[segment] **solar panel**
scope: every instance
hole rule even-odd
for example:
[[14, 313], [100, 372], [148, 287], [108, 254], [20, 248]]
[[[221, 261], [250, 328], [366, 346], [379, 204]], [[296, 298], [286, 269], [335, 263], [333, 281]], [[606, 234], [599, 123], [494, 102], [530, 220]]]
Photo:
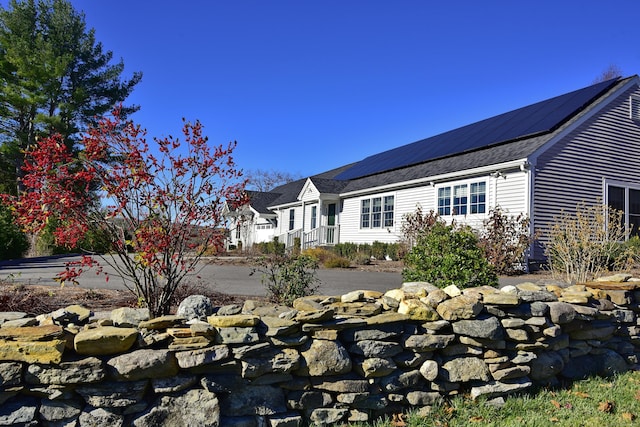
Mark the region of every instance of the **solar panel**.
[[335, 177], [339, 180], [348, 180], [408, 166], [439, 158], [474, 150], [555, 130], [559, 126], [583, 108], [595, 98], [617, 82], [616, 78], [524, 107], [428, 138], [367, 157]]

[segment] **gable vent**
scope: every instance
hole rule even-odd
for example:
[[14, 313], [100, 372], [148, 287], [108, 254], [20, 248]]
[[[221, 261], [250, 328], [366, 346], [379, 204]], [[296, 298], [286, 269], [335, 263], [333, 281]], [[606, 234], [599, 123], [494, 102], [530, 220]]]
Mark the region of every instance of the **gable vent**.
[[640, 96], [634, 95], [633, 94], [630, 98], [630, 119], [636, 122], [640, 122]]

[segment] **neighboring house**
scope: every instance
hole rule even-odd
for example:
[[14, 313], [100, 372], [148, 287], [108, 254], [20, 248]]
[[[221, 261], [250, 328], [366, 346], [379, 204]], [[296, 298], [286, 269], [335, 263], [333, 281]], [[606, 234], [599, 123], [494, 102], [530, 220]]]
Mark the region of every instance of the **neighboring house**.
[[[637, 232], [640, 226], [640, 78], [633, 76], [603, 82], [441, 134], [371, 156], [352, 164], [280, 186], [267, 193], [249, 193], [250, 209], [255, 218], [267, 220], [274, 226], [270, 234], [254, 229], [247, 243], [277, 237], [289, 247], [299, 240], [302, 247], [350, 242], [356, 243], [395, 242], [401, 237], [402, 217], [421, 206], [424, 212], [433, 210], [446, 219], [479, 227], [487, 217], [490, 210], [498, 205], [510, 215], [527, 214], [531, 219], [532, 229], [538, 231], [544, 242], [544, 232], [559, 212], [573, 210], [578, 203], [601, 201], [623, 211], [625, 223]], [[530, 259], [541, 260], [545, 257], [540, 244], [532, 248]]]

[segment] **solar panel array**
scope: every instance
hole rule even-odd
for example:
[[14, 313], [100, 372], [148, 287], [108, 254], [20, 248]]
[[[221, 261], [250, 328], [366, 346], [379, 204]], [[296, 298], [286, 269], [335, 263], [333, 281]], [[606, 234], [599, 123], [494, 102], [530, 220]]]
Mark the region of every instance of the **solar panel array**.
[[616, 78], [524, 107], [425, 139], [370, 156], [358, 162], [334, 178], [340, 180], [349, 180], [404, 167], [448, 156], [549, 132], [554, 130], [597, 97], [616, 83], [618, 79]]

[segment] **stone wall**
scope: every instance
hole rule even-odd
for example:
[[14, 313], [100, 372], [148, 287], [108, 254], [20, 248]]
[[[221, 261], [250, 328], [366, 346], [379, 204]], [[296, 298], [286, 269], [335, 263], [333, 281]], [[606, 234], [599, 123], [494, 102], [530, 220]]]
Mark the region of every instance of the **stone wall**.
[[298, 299], [292, 309], [247, 300], [243, 306], [212, 307], [206, 298], [193, 295], [182, 303], [177, 314], [149, 320], [145, 310], [122, 308], [98, 317], [82, 307], [72, 306], [33, 319], [22, 313], [0, 313], [0, 425], [89, 426], [103, 425], [170, 426], [292, 426], [370, 420], [382, 414], [425, 408], [443, 398], [461, 393], [498, 400], [511, 393], [593, 374], [610, 375], [635, 366], [640, 350], [638, 312], [640, 293], [634, 283], [626, 276], [608, 278], [607, 282], [565, 288], [527, 283], [499, 290], [487, 287], [461, 290], [453, 287], [442, 290], [423, 283], [409, 283], [386, 293], [359, 291], [335, 297], [317, 296]]

